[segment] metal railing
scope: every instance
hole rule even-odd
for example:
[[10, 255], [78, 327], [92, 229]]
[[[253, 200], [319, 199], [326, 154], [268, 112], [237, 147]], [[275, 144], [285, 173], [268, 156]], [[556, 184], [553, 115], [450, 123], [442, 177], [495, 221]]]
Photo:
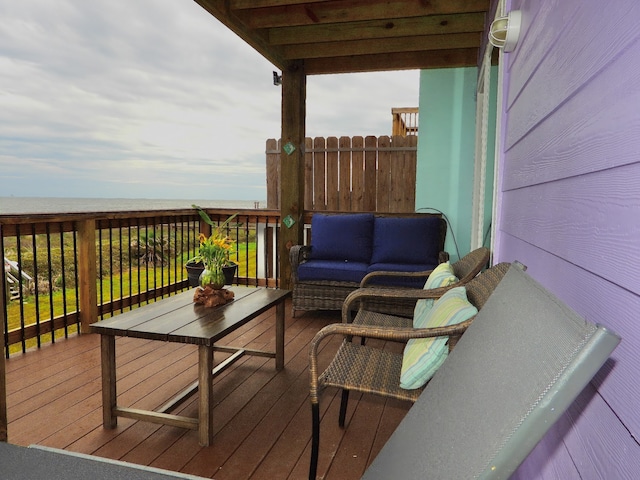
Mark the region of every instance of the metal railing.
[[[87, 331], [91, 323], [190, 288], [185, 265], [197, 252], [199, 233], [208, 231], [195, 210], [172, 210], [167, 211], [110, 212], [106, 213], [0, 216], [0, 243], [5, 259], [1, 286], [5, 306], [2, 316], [5, 328], [5, 355], [30, 349], [80, 331]], [[239, 265], [234, 283], [244, 285], [278, 286], [277, 238], [279, 221], [279, 210], [226, 210], [206, 209], [212, 220], [220, 224], [231, 214], [239, 213], [230, 226], [229, 235], [237, 241], [233, 259]]]

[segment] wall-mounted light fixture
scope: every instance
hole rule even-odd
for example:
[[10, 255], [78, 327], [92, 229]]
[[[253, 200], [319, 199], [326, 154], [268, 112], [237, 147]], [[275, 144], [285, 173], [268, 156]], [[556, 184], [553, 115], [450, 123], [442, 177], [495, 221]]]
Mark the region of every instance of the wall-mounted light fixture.
[[275, 71], [273, 71], [273, 82], [274, 86], [278, 86], [282, 84], [282, 75], [280, 75]]
[[521, 11], [515, 10], [510, 12], [505, 16], [496, 18], [491, 24], [489, 32], [489, 41], [495, 48], [501, 48], [506, 52], [510, 52], [514, 50], [519, 38], [521, 23]]

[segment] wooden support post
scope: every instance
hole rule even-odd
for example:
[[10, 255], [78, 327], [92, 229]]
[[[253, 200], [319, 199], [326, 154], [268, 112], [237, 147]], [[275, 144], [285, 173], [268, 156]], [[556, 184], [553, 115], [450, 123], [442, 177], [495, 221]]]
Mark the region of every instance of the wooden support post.
[[96, 236], [96, 224], [95, 220], [85, 220], [79, 223], [78, 230], [79, 243], [78, 256], [79, 300], [80, 311], [81, 333], [89, 333], [91, 324], [97, 321], [98, 317], [97, 294]]
[[289, 289], [291, 285], [291, 267], [289, 261], [289, 250], [291, 246], [302, 242], [303, 238], [304, 188], [304, 169], [306, 102], [306, 75], [303, 61], [297, 60], [289, 63], [282, 76], [282, 123], [280, 180], [281, 201], [280, 205], [281, 217], [279, 250], [280, 268], [280, 287]]

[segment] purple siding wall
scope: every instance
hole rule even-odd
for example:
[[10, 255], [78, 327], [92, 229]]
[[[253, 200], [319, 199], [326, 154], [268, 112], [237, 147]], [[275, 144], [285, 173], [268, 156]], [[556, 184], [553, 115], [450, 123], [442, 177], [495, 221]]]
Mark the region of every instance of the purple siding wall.
[[589, 387], [519, 469], [515, 479], [634, 479], [640, 476], [640, 407], [640, 169], [640, 0], [513, 0], [510, 9], [522, 10], [523, 22], [519, 45], [507, 58], [503, 112], [503, 152], [498, 189], [498, 216], [495, 249], [496, 261], [520, 260], [529, 267], [527, 271], [587, 319], [608, 326], [623, 336], [622, 343]]

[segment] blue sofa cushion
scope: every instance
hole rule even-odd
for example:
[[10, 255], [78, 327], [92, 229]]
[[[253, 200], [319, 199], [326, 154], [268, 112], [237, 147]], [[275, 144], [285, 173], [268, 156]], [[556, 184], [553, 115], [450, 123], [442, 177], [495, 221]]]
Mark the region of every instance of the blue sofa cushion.
[[311, 223], [311, 250], [310, 259], [335, 260], [369, 263], [371, 257], [374, 220], [374, 214], [354, 214], [336, 215], [314, 214]]
[[426, 215], [422, 218], [410, 218], [376, 217], [374, 222], [373, 253], [370, 263], [423, 264], [437, 265], [440, 245], [440, 229], [441, 219], [434, 216]]
[[300, 281], [312, 281], [316, 280], [323, 281], [360, 282], [367, 272], [368, 263], [359, 262], [349, 262], [338, 260], [310, 260], [301, 264], [298, 268], [298, 277]]
[[[378, 271], [402, 271], [406, 272], [427, 271], [434, 269], [437, 265], [432, 263], [418, 264], [377, 263], [376, 263], [368, 266], [367, 273]], [[377, 278], [371, 281], [371, 284], [390, 286], [418, 288], [423, 288], [428, 276], [422, 277], [406, 278], [400, 277], [385, 277]]]

